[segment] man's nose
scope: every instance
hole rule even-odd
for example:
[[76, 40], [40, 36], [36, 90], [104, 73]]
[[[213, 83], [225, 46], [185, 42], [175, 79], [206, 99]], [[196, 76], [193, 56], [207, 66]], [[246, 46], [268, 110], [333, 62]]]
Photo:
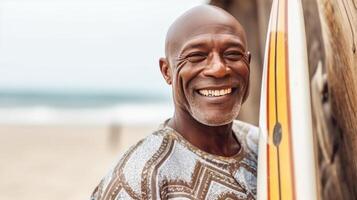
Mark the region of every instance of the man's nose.
[[203, 72], [204, 75], [207, 76], [211, 76], [217, 78], [222, 78], [226, 76], [229, 73], [230, 69], [228, 69], [223, 61], [220, 57], [220, 56], [216, 54], [215, 56], [214, 54], [211, 60], [211, 61]]

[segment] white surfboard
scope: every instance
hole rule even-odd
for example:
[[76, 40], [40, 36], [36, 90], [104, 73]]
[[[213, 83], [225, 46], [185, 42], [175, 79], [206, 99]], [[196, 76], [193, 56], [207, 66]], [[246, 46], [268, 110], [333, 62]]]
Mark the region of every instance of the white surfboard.
[[301, 0], [274, 0], [272, 7], [268, 31], [263, 72], [260, 117], [259, 124], [261, 131], [259, 143], [258, 174], [258, 185], [257, 195], [259, 200], [290, 200], [294, 199], [303, 200], [317, 199], [316, 168], [316, 162], [313, 143], [309, 79], [306, 45], [304, 23]]

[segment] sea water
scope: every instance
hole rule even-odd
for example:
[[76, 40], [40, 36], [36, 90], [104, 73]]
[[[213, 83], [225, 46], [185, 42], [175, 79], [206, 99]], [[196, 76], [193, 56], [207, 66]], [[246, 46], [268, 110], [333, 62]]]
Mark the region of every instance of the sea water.
[[138, 92], [108, 91], [104, 92], [92, 91], [75, 91], [35, 90], [2, 90], [0, 93], [0, 124], [37, 124], [41, 125], [48, 124], [77, 124], [96, 125], [119, 124], [135, 125], [158, 124], [173, 115], [173, 106], [169, 96], [165, 93], [153, 92]]

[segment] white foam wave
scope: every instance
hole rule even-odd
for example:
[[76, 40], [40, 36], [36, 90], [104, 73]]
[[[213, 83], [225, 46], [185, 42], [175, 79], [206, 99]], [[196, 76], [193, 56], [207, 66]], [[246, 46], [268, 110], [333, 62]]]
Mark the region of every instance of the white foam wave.
[[106, 125], [110, 124], [131, 125], [149, 125], [162, 123], [166, 119], [172, 116], [174, 110], [172, 104], [155, 104], [123, 104], [111, 107], [101, 108], [64, 108], [66, 109], [41, 106], [29, 107], [7, 108], [0, 108], [0, 124], [17, 124], [40, 125], [52, 124], [55, 125], [81, 124], [88, 125]]

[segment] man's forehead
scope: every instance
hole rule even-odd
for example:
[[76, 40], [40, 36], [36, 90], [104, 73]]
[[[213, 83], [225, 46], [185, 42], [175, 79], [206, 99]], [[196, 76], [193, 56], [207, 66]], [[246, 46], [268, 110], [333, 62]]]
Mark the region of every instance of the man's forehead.
[[196, 7], [188, 11], [178, 18], [171, 26], [167, 34], [166, 39], [166, 56], [172, 53], [177, 53], [182, 47], [185, 43], [193, 38], [198, 37], [202, 35], [209, 34], [229, 34], [233, 37], [237, 37], [241, 38], [242, 44], [246, 45], [245, 33], [243, 28], [237, 20], [231, 15], [225, 11], [217, 7], [205, 5]]

